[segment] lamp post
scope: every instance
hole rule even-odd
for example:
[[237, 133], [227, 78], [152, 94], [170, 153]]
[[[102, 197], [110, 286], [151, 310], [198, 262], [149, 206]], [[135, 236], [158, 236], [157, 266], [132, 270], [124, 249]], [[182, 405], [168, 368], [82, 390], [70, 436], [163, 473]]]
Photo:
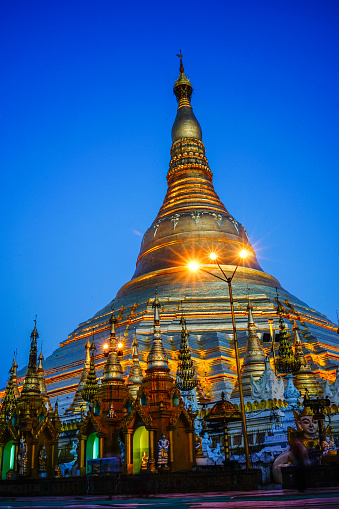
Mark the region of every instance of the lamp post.
[[232, 321], [234, 340], [234, 345], [239, 391], [242, 424], [244, 439], [244, 443], [246, 463], [246, 468], [251, 468], [250, 463], [249, 451], [246, 421], [241, 375], [241, 371], [237, 337], [235, 320], [233, 296], [231, 283], [238, 268], [240, 263], [240, 260], [245, 258], [248, 254], [247, 250], [242, 250], [239, 254], [238, 262], [231, 276], [227, 276], [218, 261], [215, 253], [210, 253], [210, 259], [215, 262], [224, 277], [221, 277], [199, 266], [198, 262], [191, 262], [189, 265], [190, 270], [195, 271], [200, 270], [228, 284], [229, 294], [230, 300]]

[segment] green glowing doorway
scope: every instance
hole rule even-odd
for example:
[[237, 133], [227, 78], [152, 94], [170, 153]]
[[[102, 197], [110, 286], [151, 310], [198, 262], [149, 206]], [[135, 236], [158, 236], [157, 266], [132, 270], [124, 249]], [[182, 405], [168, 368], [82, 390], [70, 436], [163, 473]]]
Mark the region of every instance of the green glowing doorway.
[[146, 426], [140, 426], [135, 430], [133, 437], [133, 474], [139, 473], [141, 469], [141, 466], [142, 456], [145, 451], [149, 457], [149, 434], [145, 427]]

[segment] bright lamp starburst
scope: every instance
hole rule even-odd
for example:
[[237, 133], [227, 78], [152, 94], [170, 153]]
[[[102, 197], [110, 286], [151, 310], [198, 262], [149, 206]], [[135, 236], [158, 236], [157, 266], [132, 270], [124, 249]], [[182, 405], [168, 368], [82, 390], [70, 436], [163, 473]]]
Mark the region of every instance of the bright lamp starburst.
[[193, 261], [192, 261], [188, 264], [188, 268], [192, 271], [197, 271], [199, 268], [199, 264], [197, 262]]

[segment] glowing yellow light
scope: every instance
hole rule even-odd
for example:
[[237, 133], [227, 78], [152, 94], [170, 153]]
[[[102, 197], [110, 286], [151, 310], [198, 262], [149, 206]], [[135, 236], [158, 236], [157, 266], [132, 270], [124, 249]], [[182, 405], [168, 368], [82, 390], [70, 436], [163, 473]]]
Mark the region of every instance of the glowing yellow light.
[[103, 346], [103, 349], [106, 350], [110, 347], [109, 346], [106, 342]]
[[216, 260], [217, 259], [217, 255], [216, 254], [212, 252], [209, 256], [211, 260]]
[[193, 261], [189, 263], [188, 268], [192, 271], [197, 271], [199, 268], [199, 264], [196, 262]]
[[123, 343], [119, 342], [118, 344], [118, 348], [120, 351], [123, 347]]
[[248, 255], [248, 251], [244, 249], [239, 253], [241, 254], [239, 254], [241, 258], [246, 258]]

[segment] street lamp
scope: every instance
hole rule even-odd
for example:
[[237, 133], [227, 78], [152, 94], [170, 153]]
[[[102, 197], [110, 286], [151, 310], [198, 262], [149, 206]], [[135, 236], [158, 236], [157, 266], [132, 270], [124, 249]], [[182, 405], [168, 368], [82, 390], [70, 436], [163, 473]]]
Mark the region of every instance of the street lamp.
[[122, 357], [123, 355], [123, 343], [120, 341], [119, 340], [117, 347], [117, 353], [118, 357]]
[[231, 276], [227, 276], [218, 261], [216, 254], [212, 252], [208, 257], [217, 264], [223, 276], [221, 277], [200, 267], [198, 263], [194, 261], [190, 262], [188, 267], [192, 271], [200, 270], [228, 284], [229, 294], [230, 300], [232, 321], [234, 338], [234, 344], [236, 363], [238, 380], [240, 403], [242, 424], [244, 437], [244, 443], [246, 463], [246, 468], [251, 468], [250, 465], [249, 451], [246, 421], [245, 410], [241, 377], [241, 372], [239, 354], [237, 337], [235, 319], [233, 298], [232, 287], [231, 283], [240, 263], [240, 260], [248, 256], [248, 252], [244, 248], [239, 254], [238, 262]]

